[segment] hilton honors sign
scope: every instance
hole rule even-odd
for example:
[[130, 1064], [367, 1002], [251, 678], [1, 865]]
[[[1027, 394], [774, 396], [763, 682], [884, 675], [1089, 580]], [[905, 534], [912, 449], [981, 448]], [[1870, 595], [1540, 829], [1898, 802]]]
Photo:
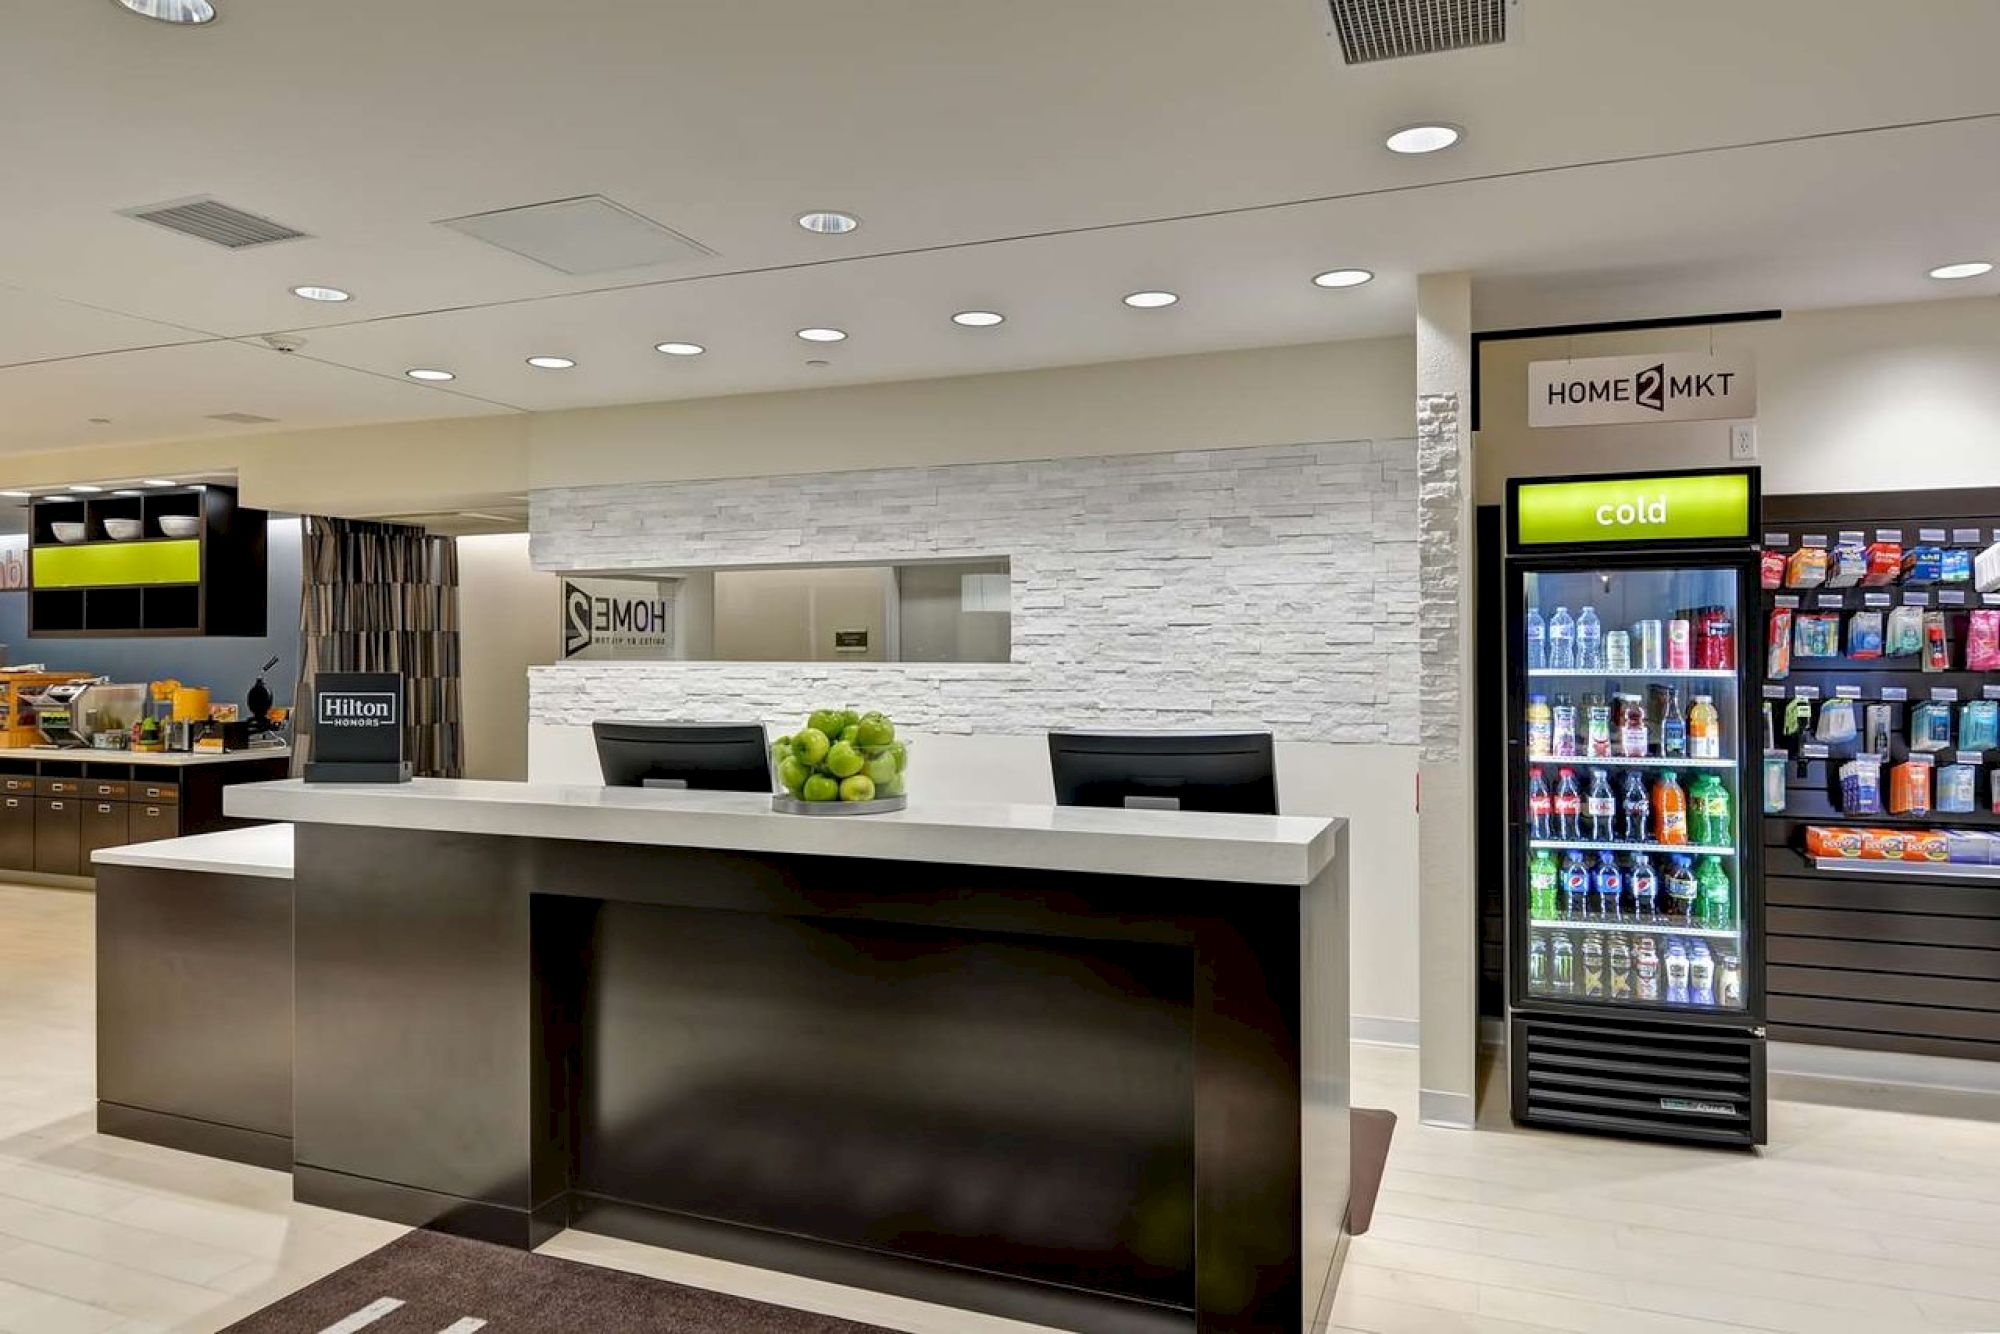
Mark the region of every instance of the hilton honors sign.
[[1755, 368], [1747, 354], [1670, 354], [1536, 362], [1529, 366], [1529, 423], [1533, 428], [1652, 422], [1752, 418], [1756, 412]]

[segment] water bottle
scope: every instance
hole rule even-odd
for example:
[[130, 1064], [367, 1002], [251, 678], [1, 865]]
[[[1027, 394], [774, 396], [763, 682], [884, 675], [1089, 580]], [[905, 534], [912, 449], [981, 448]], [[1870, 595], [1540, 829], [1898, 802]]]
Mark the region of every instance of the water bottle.
[[1576, 651], [1576, 668], [1585, 671], [1599, 671], [1604, 669], [1603, 652], [1603, 631], [1594, 607], [1586, 605], [1576, 623], [1575, 631]]
[[1530, 671], [1548, 667], [1547, 652], [1547, 629], [1543, 618], [1537, 607], [1530, 607], [1526, 613], [1527, 665]]
[[1573, 671], [1577, 669], [1576, 641], [1578, 627], [1565, 606], [1559, 606], [1547, 626], [1547, 664], [1550, 670]]

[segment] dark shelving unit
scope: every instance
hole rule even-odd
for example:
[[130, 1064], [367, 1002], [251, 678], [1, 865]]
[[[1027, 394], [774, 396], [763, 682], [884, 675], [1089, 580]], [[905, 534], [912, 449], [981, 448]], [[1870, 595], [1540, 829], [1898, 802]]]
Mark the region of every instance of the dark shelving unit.
[[[239, 506], [234, 487], [167, 487], [129, 496], [108, 495], [35, 501], [30, 526], [29, 636], [35, 638], [78, 638], [196, 636], [263, 636], [266, 632], [267, 573], [266, 512]], [[192, 580], [94, 583], [45, 587], [38, 573], [37, 554], [44, 551], [80, 551], [98, 548], [141, 549], [192, 541], [199, 556]], [[141, 523], [140, 535], [128, 540], [113, 539], [105, 523], [119, 519]], [[193, 537], [176, 537], [164, 531], [161, 520], [189, 518], [197, 523]], [[64, 544], [55, 536], [57, 523], [83, 523], [83, 541]]]

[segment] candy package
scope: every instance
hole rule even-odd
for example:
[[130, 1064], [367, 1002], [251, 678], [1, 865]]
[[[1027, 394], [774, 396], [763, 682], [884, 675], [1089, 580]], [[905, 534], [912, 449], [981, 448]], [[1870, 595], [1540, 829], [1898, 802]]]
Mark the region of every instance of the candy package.
[[1902, 564], [1902, 582], [1907, 585], [1925, 585], [1938, 583], [1941, 573], [1943, 554], [1940, 548], [1933, 546], [1915, 546], [1904, 552]]
[[1843, 745], [1854, 742], [1860, 733], [1854, 701], [1846, 698], [1835, 698], [1823, 702], [1815, 730], [1816, 740], [1829, 745]]
[[1940, 567], [1940, 581], [1944, 583], [1970, 583], [1973, 577], [1973, 554], [1969, 550], [1954, 548], [1943, 551]]
[[1975, 791], [1977, 767], [1970, 764], [1955, 763], [1940, 767], [1936, 775], [1936, 810], [1942, 813], [1970, 813], [1976, 809]]
[[1967, 701], [1960, 708], [1958, 747], [1959, 751], [1983, 751], [2000, 746], [2000, 702], [1982, 699]]
[[1920, 703], [1911, 708], [1909, 749], [1918, 752], [1932, 752], [1947, 749], [1952, 746], [1951, 704], [1933, 700]]
[[1921, 815], [1930, 813], [1933, 771], [1934, 766], [1929, 762], [1910, 760], [1897, 765], [1891, 770], [1888, 803], [1891, 814], [1908, 815]]
[[1837, 613], [1803, 612], [1796, 615], [1794, 637], [1794, 655], [1801, 658], [1830, 658], [1839, 656], [1839, 617]]
[[1786, 558], [1784, 553], [1766, 548], [1761, 554], [1760, 573], [1761, 587], [1766, 590], [1774, 590], [1783, 586], [1786, 570]]
[[1812, 826], [1807, 829], [1806, 843], [1809, 856], [1830, 858], [1943, 862], [1949, 854], [1949, 835], [1944, 831]]
[[1848, 656], [1859, 659], [1882, 657], [1884, 648], [1884, 617], [1880, 611], [1865, 610], [1856, 612], [1849, 620], [1848, 635]]
[[1787, 563], [1786, 586], [1793, 588], [1814, 588], [1825, 584], [1828, 568], [1828, 557], [1825, 549], [1818, 547], [1802, 547], [1791, 553]]
[[1842, 540], [1830, 551], [1826, 586], [1833, 588], [1847, 588], [1859, 584], [1864, 576], [1867, 566], [1866, 548], [1857, 540]]
[[1899, 542], [1876, 541], [1868, 546], [1866, 554], [1867, 567], [1862, 581], [1865, 586], [1887, 586], [1895, 582], [1901, 570], [1902, 548]]
[[1941, 673], [1950, 669], [1951, 657], [1948, 618], [1942, 610], [1925, 610], [1922, 617], [1922, 670], [1927, 673]]
[[1851, 815], [1876, 814], [1881, 812], [1881, 763], [1870, 758], [1858, 758], [1840, 766], [1840, 801], [1842, 812]]
[[1772, 611], [1770, 615], [1767, 656], [1767, 680], [1782, 680], [1789, 676], [1794, 612], [1789, 609], [1780, 608]]
[[1888, 614], [1885, 633], [1884, 655], [1888, 657], [1914, 657], [1921, 653], [1923, 645], [1923, 608], [1911, 606], [1896, 606]]
[[1971, 612], [1968, 618], [1967, 645], [1967, 668], [1974, 671], [1989, 671], [2000, 670], [2000, 609], [1982, 608]]

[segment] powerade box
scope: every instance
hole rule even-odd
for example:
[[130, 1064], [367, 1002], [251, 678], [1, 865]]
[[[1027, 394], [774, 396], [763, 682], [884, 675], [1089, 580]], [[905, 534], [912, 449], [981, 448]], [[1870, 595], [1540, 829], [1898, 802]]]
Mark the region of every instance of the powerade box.
[[404, 705], [403, 677], [398, 673], [321, 673], [313, 681], [310, 732], [312, 757], [304, 767], [303, 780], [314, 783], [394, 783], [411, 781], [410, 766], [402, 760]]

